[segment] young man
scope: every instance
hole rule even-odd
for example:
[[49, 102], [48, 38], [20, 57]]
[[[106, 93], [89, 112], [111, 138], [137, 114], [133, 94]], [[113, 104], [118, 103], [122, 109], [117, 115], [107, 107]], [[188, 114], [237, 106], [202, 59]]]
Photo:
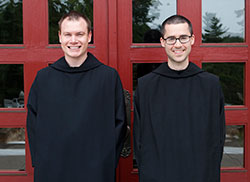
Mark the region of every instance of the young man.
[[114, 69], [104, 65], [95, 58], [92, 54], [87, 52], [88, 43], [91, 41], [91, 24], [88, 18], [83, 15], [73, 11], [63, 16], [59, 22], [59, 39], [65, 56], [60, 59], [50, 66], [39, 71], [31, 88], [28, 101], [27, 129], [28, 133], [35, 182], [115, 182], [115, 170], [118, 163], [120, 153], [126, 128], [125, 119], [125, 109], [122, 85], [118, 74]]
[[225, 134], [224, 104], [222, 91], [217, 77], [202, 70], [194, 64], [189, 61], [189, 55], [195, 39], [190, 21], [184, 17], [179, 15], [175, 15], [165, 20], [162, 25], [162, 33], [161, 44], [167, 54], [168, 62], [164, 63], [151, 73], [139, 79], [138, 85], [135, 96], [134, 125], [134, 148], [139, 170], [139, 176], [140, 182], [220, 182], [220, 165], [222, 157]]

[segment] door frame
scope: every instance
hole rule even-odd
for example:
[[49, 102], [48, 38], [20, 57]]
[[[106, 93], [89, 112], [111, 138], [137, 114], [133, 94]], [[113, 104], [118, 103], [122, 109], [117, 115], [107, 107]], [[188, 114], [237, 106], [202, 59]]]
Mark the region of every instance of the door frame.
[[[159, 44], [138, 44], [132, 43], [132, 0], [109, 0], [105, 1], [99, 0], [94, 0], [94, 44], [89, 45], [89, 51], [93, 53], [96, 57], [104, 63], [117, 69], [120, 75], [124, 88], [130, 92], [131, 98], [131, 118], [133, 122], [133, 83], [133, 67], [133, 63], [154, 63], [163, 62], [167, 59], [164, 51]], [[245, 86], [244, 90], [245, 96], [245, 104], [242, 106], [226, 106], [226, 123], [229, 125], [235, 125], [239, 124], [245, 126], [245, 167], [242, 169], [233, 168], [222, 169], [222, 182], [233, 182], [237, 180], [239, 182], [249, 182], [250, 153], [249, 149], [250, 143], [249, 135], [250, 129], [249, 125], [250, 117], [248, 110], [250, 105], [250, 95], [245, 93], [250, 93], [250, 63], [249, 65], [250, 52], [249, 48], [250, 38], [249, 20], [250, 0], [245, 0], [246, 20], [246, 42], [235, 44], [202, 44], [201, 39], [201, 0], [193, 0], [192, 4], [185, 0], [177, 0], [177, 13], [185, 16], [189, 18], [193, 24], [194, 32], [196, 36], [196, 42], [193, 48], [190, 58], [199, 66], [204, 62], [245, 62]], [[23, 44], [15, 45], [0, 44], [0, 64], [24, 64], [24, 82], [25, 104], [26, 106], [29, 90], [38, 70], [57, 60], [63, 53], [59, 45], [53, 44], [49, 44], [48, 37], [48, 0], [23, 0]], [[0, 108], [0, 127], [26, 127], [26, 121], [27, 107], [21, 109], [14, 109]], [[0, 171], [0, 181], [17, 182], [29, 182], [33, 181], [33, 172], [26, 133], [26, 171]], [[133, 169], [133, 155], [131, 154], [126, 158], [121, 158], [117, 170], [117, 181], [122, 182], [134, 182], [138, 181], [138, 170]], [[195, 8], [196, 11], [190, 11], [190, 8]], [[211, 51], [214, 54], [206, 54]]]

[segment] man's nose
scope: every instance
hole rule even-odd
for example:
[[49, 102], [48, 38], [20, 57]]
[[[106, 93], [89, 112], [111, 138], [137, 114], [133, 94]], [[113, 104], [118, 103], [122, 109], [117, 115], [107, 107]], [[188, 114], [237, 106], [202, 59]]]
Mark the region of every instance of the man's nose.
[[72, 35], [71, 38], [71, 42], [77, 42], [76, 36], [74, 35]]
[[182, 45], [182, 44], [179, 39], [177, 39], [174, 45], [176, 47], [181, 47]]

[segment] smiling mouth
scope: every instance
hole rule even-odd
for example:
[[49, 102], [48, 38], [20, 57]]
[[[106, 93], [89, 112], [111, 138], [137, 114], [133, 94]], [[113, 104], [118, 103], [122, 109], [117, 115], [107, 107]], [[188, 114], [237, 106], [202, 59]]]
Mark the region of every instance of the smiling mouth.
[[82, 47], [80, 46], [68, 46], [68, 48], [73, 50], [80, 49]]
[[177, 54], [181, 54], [185, 51], [183, 50], [175, 50], [174, 53]]

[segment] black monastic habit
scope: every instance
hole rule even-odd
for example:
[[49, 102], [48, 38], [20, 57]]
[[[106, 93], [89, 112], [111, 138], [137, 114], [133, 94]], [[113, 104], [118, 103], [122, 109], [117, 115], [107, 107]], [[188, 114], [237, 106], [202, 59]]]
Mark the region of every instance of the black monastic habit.
[[28, 101], [28, 105], [27, 128], [33, 167], [34, 167], [34, 176], [35, 182], [115, 182], [115, 169], [117, 165], [122, 145], [126, 127], [125, 122], [125, 109], [122, 85], [118, 74], [114, 69], [107, 66], [98, 61], [92, 54], [88, 53], [86, 61], [79, 67], [70, 67], [63, 57], [53, 64], [39, 71], [31, 88]]
[[172, 70], [168, 67], [167, 63], [163, 63], [154, 71], [139, 79], [135, 97], [134, 114], [134, 147], [139, 170], [139, 176], [140, 182], [220, 182], [220, 165], [222, 157], [225, 135], [224, 100], [218, 77], [202, 70], [193, 63], [189, 63], [189, 65], [184, 71], [176, 71]]

